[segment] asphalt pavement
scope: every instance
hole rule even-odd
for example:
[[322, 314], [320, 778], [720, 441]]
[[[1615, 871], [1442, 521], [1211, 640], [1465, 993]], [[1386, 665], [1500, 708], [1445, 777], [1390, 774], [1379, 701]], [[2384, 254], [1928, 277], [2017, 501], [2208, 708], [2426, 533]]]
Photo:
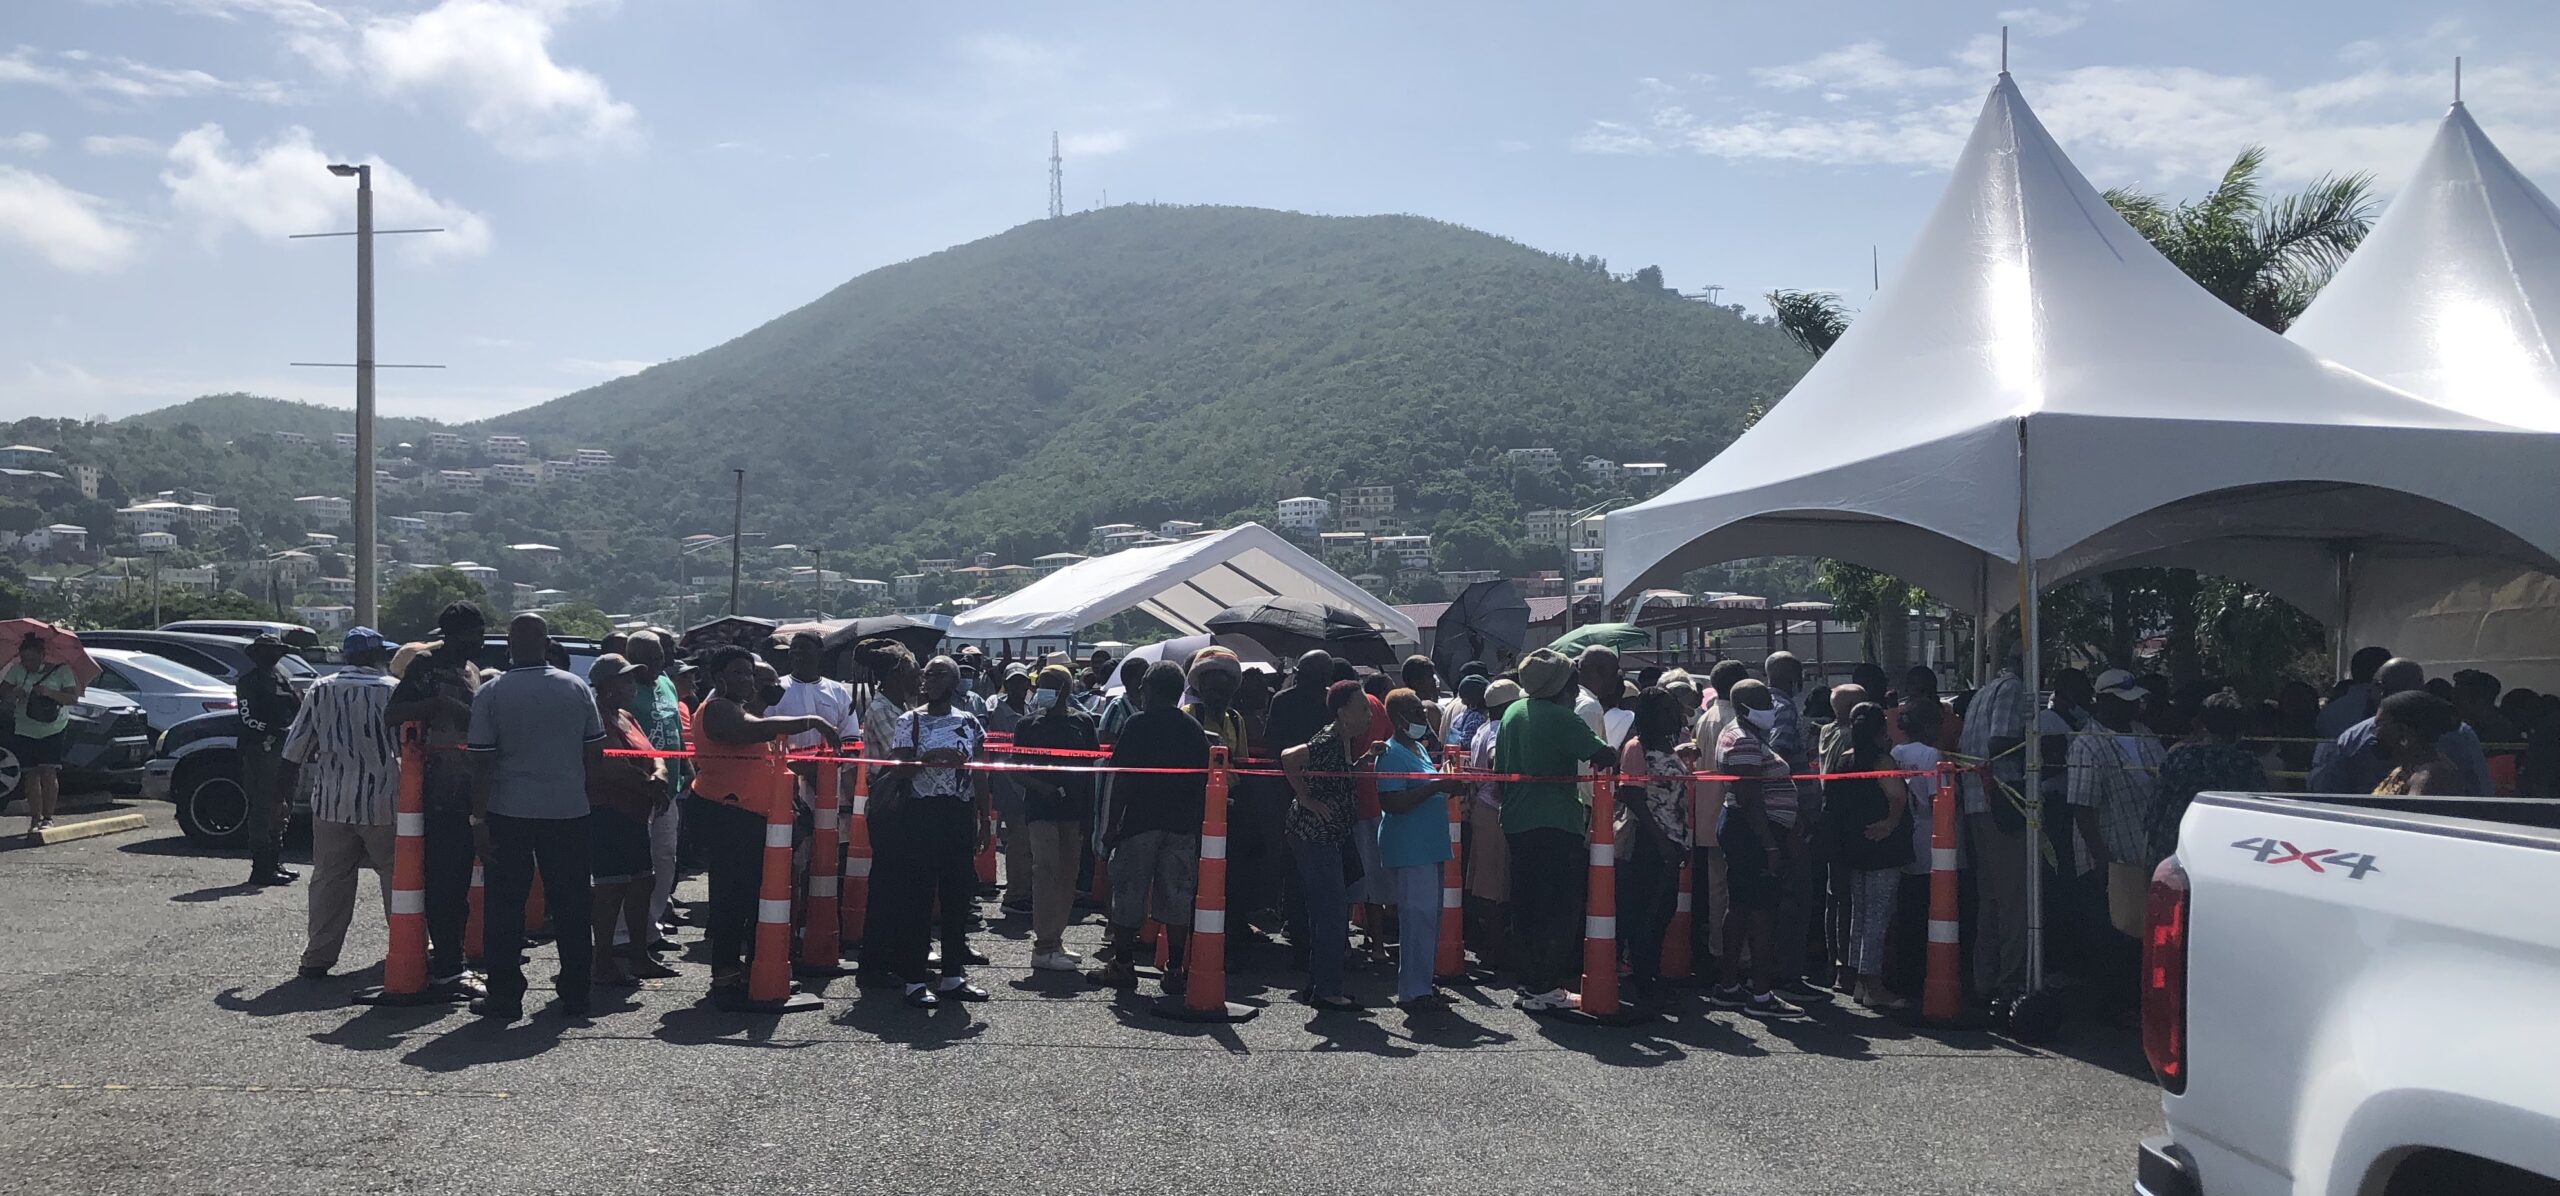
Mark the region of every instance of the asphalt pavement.
[[[976, 973], [995, 1001], [926, 1013], [834, 980], [822, 1010], [767, 1018], [710, 1011], [702, 966], [628, 996], [599, 989], [595, 1017], [576, 1024], [542, 1011], [552, 958], [536, 953], [530, 1019], [501, 1028], [453, 1007], [370, 1009], [346, 1002], [380, 967], [319, 983], [294, 979], [306, 912], [304, 887], [240, 888], [245, 862], [188, 847], [160, 806], [143, 832], [0, 854], [0, 1193], [605, 1192], [1400, 1192], [2061, 1193], [2125, 1191], [2137, 1138], [2158, 1121], [2157, 1100], [2125, 1031], [2078, 1029], [2037, 1050], [1982, 1033], [1922, 1034], [1844, 1007], [1798, 1024], [1765, 1025], [1694, 1001], [1632, 1029], [1565, 1025], [1510, 1009], [1507, 989], [1462, 989], [1454, 1013], [1323, 1016], [1286, 1000], [1291, 975], [1248, 971], [1230, 987], [1235, 999], [1270, 1002], [1257, 1019], [1238, 1026], [1190, 1026], [1151, 1015], [1152, 982], [1133, 998], [1028, 967], [1027, 923], [1008, 919], [975, 940], [997, 963]], [[385, 938], [368, 879], [346, 963], [377, 961]], [[1390, 977], [1367, 974], [1354, 992], [1383, 1005]], [[1068, 941], [1089, 952], [1101, 929], [1088, 919]]]

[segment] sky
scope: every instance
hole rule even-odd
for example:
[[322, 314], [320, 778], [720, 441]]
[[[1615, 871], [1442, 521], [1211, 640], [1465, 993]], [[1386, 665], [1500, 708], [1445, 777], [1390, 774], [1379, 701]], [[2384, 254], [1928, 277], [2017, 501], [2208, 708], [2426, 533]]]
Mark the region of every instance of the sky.
[[1922, 223], [2000, 65], [2000, 31], [2025, 98], [2093, 182], [2190, 196], [2247, 144], [2264, 144], [2278, 186], [2365, 170], [2388, 195], [2453, 97], [2453, 58], [2464, 57], [2464, 98], [2494, 141], [2548, 189], [2560, 174], [2560, 10], [2545, 0], [2043, 0], [2035, 6], [1922, 0], [1392, 3], [895, 5], [805, 0], [0, 0], [0, 417], [123, 415], [229, 389], [351, 405], [350, 373], [289, 364], [352, 359], [352, 242], [288, 236], [353, 228], [353, 185], [324, 169], [331, 161], [373, 164], [378, 227], [446, 230], [384, 239], [378, 266], [378, 361], [444, 365], [383, 375], [382, 411], [466, 421], [529, 405], [724, 342], [863, 273], [1044, 216], [1051, 133], [1060, 137], [1068, 208], [1145, 201], [1249, 205], [1328, 214], [1412, 213], [1460, 223], [1552, 251], [1603, 255], [1618, 272], [1659, 264], [1673, 286], [1750, 304], [1776, 286], [1839, 290], [1854, 308]]

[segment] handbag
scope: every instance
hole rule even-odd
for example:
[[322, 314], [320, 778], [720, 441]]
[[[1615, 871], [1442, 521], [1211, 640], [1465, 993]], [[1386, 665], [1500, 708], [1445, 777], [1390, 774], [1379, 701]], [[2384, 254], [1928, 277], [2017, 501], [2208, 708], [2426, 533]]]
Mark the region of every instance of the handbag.
[[28, 682], [29, 692], [25, 707], [25, 713], [30, 720], [41, 723], [53, 722], [61, 713], [61, 702], [43, 694], [39, 688], [60, 669], [61, 665], [56, 665]]

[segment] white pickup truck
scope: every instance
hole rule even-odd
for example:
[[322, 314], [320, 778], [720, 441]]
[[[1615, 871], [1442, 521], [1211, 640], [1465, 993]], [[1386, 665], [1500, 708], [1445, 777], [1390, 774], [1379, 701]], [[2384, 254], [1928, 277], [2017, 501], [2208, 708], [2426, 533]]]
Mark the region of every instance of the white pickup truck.
[[2162, 1089], [2166, 1131], [2141, 1142], [2136, 1196], [2378, 1196], [2560, 1194], [2560, 829], [2560, 802], [2423, 798], [2285, 798], [2207, 793], [2188, 808], [2175, 855], [2160, 865], [2151, 886], [2143, 976], [2145, 1049]]

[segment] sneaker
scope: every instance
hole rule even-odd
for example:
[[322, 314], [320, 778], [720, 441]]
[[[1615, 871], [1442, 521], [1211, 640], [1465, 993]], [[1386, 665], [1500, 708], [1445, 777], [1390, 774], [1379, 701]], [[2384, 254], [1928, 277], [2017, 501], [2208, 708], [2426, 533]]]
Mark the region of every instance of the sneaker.
[[1833, 1000], [1835, 995], [1831, 990], [1825, 989], [1799, 978], [1786, 981], [1777, 985], [1774, 991], [1778, 995], [1798, 1001], [1811, 1001], [1828, 1002]]
[[1035, 953], [1030, 964], [1036, 970], [1059, 971], [1076, 971], [1081, 968], [1083, 961], [1081, 957], [1071, 952], [1061, 950]]
[[1739, 984], [1717, 986], [1709, 990], [1704, 996], [1705, 1003], [1714, 1008], [1729, 1010], [1742, 1010], [1751, 1007], [1751, 997], [1747, 990]]
[[1000, 908], [1003, 913], [1010, 916], [1030, 917], [1034, 907], [1028, 898], [1023, 899], [1009, 899], [1002, 902]]
[[300, 979], [307, 981], [322, 981], [328, 979], [331, 974], [331, 970], [328, 966], [316, 965], [301, 965], [297, 974]]
[[1520, 997], [1516, 1003], [1517, 1008], [1533, 1012], [1571, 1010], [1578, 1007], [1578, 998], [1570, 991], [1559, 988], [1542, 993], [1530, 994]]
[[1754, 995], [1749, 998], [1743, 1010], [1750, 1016], [1766, 1020], [1796, 1020], [1808, 1017], [1806, 1010], [1774, 992]]
[[475, 1015], [504, 1023], [511, 1023], [524, 1017], [520, 1001], [504, 1001], [497, 998], [484, 996], [470, 1002], [469, 1011]]

